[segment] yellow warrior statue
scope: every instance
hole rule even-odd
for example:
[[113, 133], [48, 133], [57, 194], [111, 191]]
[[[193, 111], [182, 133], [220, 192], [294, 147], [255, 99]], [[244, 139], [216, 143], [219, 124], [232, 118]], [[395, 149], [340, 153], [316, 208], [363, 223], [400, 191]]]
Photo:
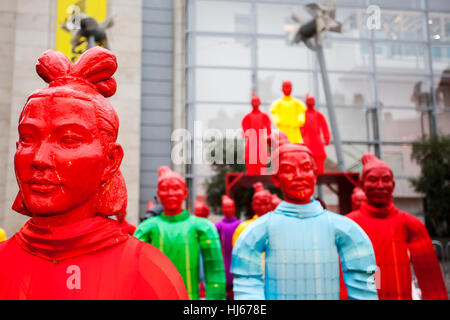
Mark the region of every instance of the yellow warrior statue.
[[282, 83], [282, 89], [284, 96], [276, 100], [272, 103], [271, 110], [273, 120], [278, 129], [286, 134], [291, 143], [303, 143], [303, 140], [300, 129], [305, 124], [305, 117], [306, 107], [303, 102], [291, 96], [292, 88], [292, 84], [289, 80]]

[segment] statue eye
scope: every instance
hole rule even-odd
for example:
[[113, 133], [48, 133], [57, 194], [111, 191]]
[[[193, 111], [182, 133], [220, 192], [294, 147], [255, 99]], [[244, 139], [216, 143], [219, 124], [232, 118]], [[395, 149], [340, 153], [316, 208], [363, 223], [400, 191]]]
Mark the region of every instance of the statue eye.
[[62, 137], [60, 141], [62, 145], [70, 147], [75, 147], [79, 145], [83, 140], [81, 137], [73, 135], [66, 135]]
[[29, 134], [25, 134], [20, 136], [20, 143], [23, 145], [28, 145], [33, 144], [35, 140], [33, 136], [34, 135]]
[[294, 170], [293, 166], [289, 165], [283, 165], [282, 167], [282, 171], [286, 173], [290, 173], [290, 172], [294, 171]]

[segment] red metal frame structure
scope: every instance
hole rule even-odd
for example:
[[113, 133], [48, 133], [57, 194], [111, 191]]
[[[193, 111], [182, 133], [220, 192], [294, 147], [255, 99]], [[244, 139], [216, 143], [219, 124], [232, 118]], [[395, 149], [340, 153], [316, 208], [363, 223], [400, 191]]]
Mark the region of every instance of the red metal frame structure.
[[[326, 172], [318, 176], [317, 185], [326, 185], [338, 196], [339, 206], [339, 213], [344, 215], [352, 211], [351, 208], [351, 195], [354, 187], [359, 186], [360, 176], [359, 172]], [[260, 181], [266, 188], [269, 187], [274, 186], [270, 175], [249, 175], [243, 172], [241, 173], [227, 173], [225, 178], [226, 188], [226, 194], [233, 199], [238, 192], [239, 189], [252, 188], [253, 183]]]

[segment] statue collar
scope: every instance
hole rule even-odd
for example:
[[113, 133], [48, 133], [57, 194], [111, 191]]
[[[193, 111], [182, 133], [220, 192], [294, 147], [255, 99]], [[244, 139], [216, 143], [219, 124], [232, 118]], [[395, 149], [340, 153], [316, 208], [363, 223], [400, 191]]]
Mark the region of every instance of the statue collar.
[[374, 218], [387, 218], [387, 217], [395, 214], [398, 210], [392, 202], [387, 206], [382, 208], [379, 208], [372, 206], [365, 201], [361, 204], [361, 206], [360, 211], [364, 214]]
[[172, 216], [166, 216], [163, 211], [160, 215], [161, 219], [162, 219], [169, 222], [178, 222], [183, 221], [187, 219], [191, 216], [190, 214], [187, 210], [183, 209], [184, 210], [180, 213], [176, 215]]
[[303, 204], [296, 204], [283, 201], [278, 205], [274, 212], [277, 213], [295, 217], [300, 218], [308, 218], [320, 215], [324, 213], [325, 211], [321, 205], [317, 200], [312, 200], [310, 203], [302, 205]]
[[230, 223], [234, 222], [238, 220], [238, 219], [234, 216], [230, 218], [225, 217], [221, 220], [226, 223]]
[[31, 254], [56, 263], [65, 260], [88, 254], [117, 245], [128, 239], [129, 235], [123, 233], [117, 221], [109, 218], [97, 216], [68, 225], [55, 227], [48, 227], [34, 224], [33, 219], [28, 220], [18, 233], [16, 233], [15, 238], [19, 245], [26, 251]]

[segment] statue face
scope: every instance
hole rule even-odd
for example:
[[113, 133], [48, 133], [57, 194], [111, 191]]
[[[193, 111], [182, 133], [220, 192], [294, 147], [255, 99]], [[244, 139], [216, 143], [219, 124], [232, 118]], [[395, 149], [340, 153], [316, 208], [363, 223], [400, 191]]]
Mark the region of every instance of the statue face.
[[287, 81], [285, 82], [283, 82], [282, 86], [282, 90], [285, 96], [290, 96], [292, 91], [292, 86], [291, 82]]
[[388, 169], [384, 168], [372, 168], [364, 177], [362, 186], [366, 196], [369, 204], [375, 207], [384, 207], [390, 204], [392, 200], [392, 196], [395, 186], [395, 182], [391, 173]]
[[272, 197], [270, 194], [266, 193], [262, 193], [261, 195], [257, 193], [253, 196], [252, 203], [252, 207], [254, 211], [258, 216], [262, 216], [268, 212], [272, 211], [273, 205], [272, 201]]
[[197, 200], [194, 205], [194, 212], [195, 216], [204, 218], [208, 218], [209, 214], [208, 208], [204, 206], [206, 205], [205, 204], [201, 202], [197, 202]]
[[359, 192], [355, 194], [353, 194], [351, 200], [352, 198], [352, 210], [358, 210], [361, 206], [362, 202], [366, 200], [366, 197], [364, 193], [363, 192]]
[[311, 110], [313, 110], [315, 105], [315, 98], [312, 96], [308, 96], [306, 100], [306, 104], [308, 109]]
[[222, 204], [222, 209], [223, 215], [227, 218], [231, 218], [234, 216], [235, 212], [235, 206], [234, 201], [223, 201]]
[[94, 203], [96, 193], [103, 179], [106, 163], [106, 156], [101, 142], [94, 109], [91, 102], [78, 99], [71, 99], [47, 96], [32, 99], [28, 102], [22, 118], [19, 124], [19, 139], [16, 144], [17, 148], [14, 160], [16, 177], [22, 198], [27, 209], [34, 215], [50, 216], [68, 212], [83, 206], [91, 209], [90, 203]]
[[170, 212], [176, 214], [180, 213], [183, 210], [182, 207], [184, 201], [187, 197], [188, 193], [185, 184], [178, 179], [174, 178], [166, 178], [159, 182], [158, 187], [157, 193], [161, 203], [164, 209], [164, 213], [167, 214]]
[[260, 100], [261, 99], [257, 96], [253, 96], [251, 102], [251, 104], [253, 108], [253, 110], [258, 110], [261, 103]]
[[282, 190], [285, 201], [300, 204], [305, 204], [309, 203], [314, 192], [314, 188], [317, 178], [317, 171], [314, 166], [312, 158], [307, 152], [287, 152], [280, 155], [278, 172], [274, 175], [272, 177], [274, 184]]

